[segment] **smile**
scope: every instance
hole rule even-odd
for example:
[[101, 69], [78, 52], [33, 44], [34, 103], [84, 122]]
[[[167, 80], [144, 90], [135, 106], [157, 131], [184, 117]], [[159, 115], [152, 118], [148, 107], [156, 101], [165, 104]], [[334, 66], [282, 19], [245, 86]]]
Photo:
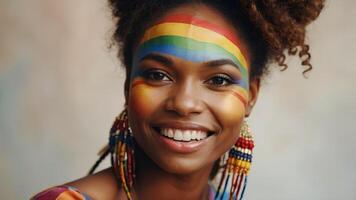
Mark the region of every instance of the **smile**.
[[187, 142], [192, 141], [197, 141], [202, 140], [208, 137], [208, 132], [200, 130], [186, 130], [171, 128], [161, 128], [159, 131], [160, 134], [171, 139], [178, 141], [183, 141]]
[[151, 129], [155, 132], [157, 136], [157, 140], [159, 143], [161, 145], [169, 151], [181, 154], [189, 154], [197, 151], [203, 148], [208, 143], [210, 136], [214, 135], [215, 131], [211, 128], [192, 122], [182, 121], [167, 121], [163, 122], [152, 124]]
[[169, 123], [157, 125], [152, 127], [154, 131], [158, 136], [157, 138], [160, 144], [164, 146], [167, 150], [178, 153], [183, 154], [187, 154], [195, 152], [202, 148], [206, 145], [209, 140], [210, 136], [215, 133], [206, 128], [199, 125], [188, 123], [176, 123], [172, 122], [174, 123]]

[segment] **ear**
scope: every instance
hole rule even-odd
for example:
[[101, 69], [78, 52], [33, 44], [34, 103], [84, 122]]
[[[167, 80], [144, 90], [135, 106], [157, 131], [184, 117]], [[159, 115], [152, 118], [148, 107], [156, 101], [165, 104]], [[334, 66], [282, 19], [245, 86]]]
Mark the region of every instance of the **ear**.
[[260, 86], [260, 78], [255, 78], [250, 80], [249, 89], [249, 100], [247, 104], [246, 110], [245, 117], [249, 117], [250, 114], [257, 100], [258, 95]]

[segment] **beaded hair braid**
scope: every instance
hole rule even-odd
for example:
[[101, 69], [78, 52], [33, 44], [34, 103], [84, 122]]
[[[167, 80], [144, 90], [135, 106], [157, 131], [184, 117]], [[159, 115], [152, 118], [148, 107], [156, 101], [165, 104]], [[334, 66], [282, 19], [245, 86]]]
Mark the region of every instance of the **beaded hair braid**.
[[126, 194], [129, 200], [133, 199], [132, 198], [131, 193], [131, 189], [135, 176], [134, 171], [135, 173], [135, 164], [133, 138], [131, 130], [128, 125], [127, 112], [125, 109], [115, 121], [110, 133], [109, 145], [111, 154], [111, 162], [118, 180], [120, 180], [120, 183]]
[[129, 200], [132, 200], [131, 189], [134, 181], [135, 175], [135, 168], [134, 145], [134, 141], [131, 130], [128, 124], [127, 113], [126, 108], [115, 120], [113, 125], [110, 131], [109, 145], [99, 152], [100, 157], [99, 159], [92, 168], [88, 174], [92, 174], [103, 159], [110, 153], [111, 157], [111, 164], [114, 169], [114, 172], [119, 185], [123, 188]]

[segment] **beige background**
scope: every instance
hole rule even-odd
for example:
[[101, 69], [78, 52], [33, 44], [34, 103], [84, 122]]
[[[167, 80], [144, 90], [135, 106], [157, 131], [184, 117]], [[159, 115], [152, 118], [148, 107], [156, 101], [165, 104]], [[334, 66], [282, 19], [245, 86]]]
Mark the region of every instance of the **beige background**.
[[[108, 50], [112, 24], [106, 1], [82, 0], [73, 1], [69, 0], [0, 0], [0, 199], [26, 199], [32, 194], [46, 187], [58, 184], [83, 176], [96, 159], [96, 152], [106, 142], [108, 130], [115, 115], [121, 110], [123, 102], [122, 91], [123, 74], [113, 52]], [[319, 20], [309, 27], [309, 41], [312, 48], [314, 69], [307, 80], [301, 74], [302, 68], [297, 65], [296, 59], [289, 59], [290, 69], [282, 73], [274, 72], [265, 82], [250, 121], [257, 143], [252, 172], [246, 196], [247, 200], [266, 199], [280, 200], [293, 199], [356, 199], [356, 134], [355, 130], [356, 98], [355, 86], [356, 82], [356, 24], [355, 20], [356, 2], [351, 0], [329, 0], [327, 5]], [[107, 161], [103, 167], [108, 166]]]

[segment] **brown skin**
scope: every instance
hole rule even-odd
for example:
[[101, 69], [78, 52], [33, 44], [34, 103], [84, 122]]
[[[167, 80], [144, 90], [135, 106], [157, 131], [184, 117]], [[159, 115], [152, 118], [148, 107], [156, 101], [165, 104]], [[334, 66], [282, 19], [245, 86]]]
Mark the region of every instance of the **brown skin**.
[[[257, 99], [260, 83], [258, 78], [250, 80], [250, 86], [248, 104], [246, 108], [235, 98], [230, 96], [228, 90], [222, 91], [205, 84], [213, 74], [226, 72], [234, 76], [240, 76], [239, 72], [234, 66], [227, 64], [211, 68], [208, 63], [193, 63], [170, 55], [161, 55], [173, 62], [169, 66], [155, 59], [141, 61], [140, 66], [154, 66], [170, 74], [173, 81], [166, 81], [148, 80], [143, 88], [147, 91], [144, 102], [140, 90], [136, 88], [131, 88], [126, 93], [130, 123], [136, 140], [140, 148], [136, 151], [137, 161], [137, 169], [133, 195], [134, 199], [157, 199], [158, 195], [162, 199], [184, 199], [188, 200], [207, 199], [209, 194], [208, 178], [215, 161], [234, 144], [238, 137], [243, 118], [248, 116]], [[179, 127], [187, 123], [198, 124], [215, 133], [207, 138], [203, 147], [193, 153], [181, 154], [169, 149], [165, 149], [158, 141], [159, 135], [151, 128], [152, 124], [161, 124]], [[116, 199], [126, 199], [126, 195], [117, 185], [113, 171], [109, 168], [98, 173], [67, 184], [75, 187], [95, 199], [111, 200]], [[232, 28], [230, 22], [221, 15], [216, 9], [200, 4], [187, 4], [166, 12], [170, 14], [184, 12], [212, 22], [228, 29], [239, 36], [238, 32]], [[246, 43], [242, 40], [244, 53], [248, 51]], [[147, 104], [151, 105], [143, 111], [139, 108]], [[222, 105], [222, 101], [228, 102], [228, 106]], [[154, 101], [149, 101], [150, 97], [154, 98]], [[251, 63], [250, 59], [247, 55], [247, 60]]]

